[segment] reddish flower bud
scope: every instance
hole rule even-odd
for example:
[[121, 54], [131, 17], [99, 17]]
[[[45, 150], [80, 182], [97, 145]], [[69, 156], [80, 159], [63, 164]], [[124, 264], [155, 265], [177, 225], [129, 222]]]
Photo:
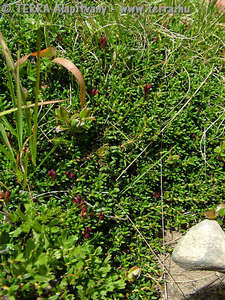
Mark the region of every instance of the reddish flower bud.
[[56, 171], [52, 169], [48, 171], [48, 177], [49, 175], [52, 179], [53, 181], [55, 179], [56, 175]]
[[154, 196], [157, 200], [160, 196], [160, 193], [159, 192], [156, 192], [155, 191]]
[[77, 195], [76, 200], [77, 198], [79, 202], [82, 200], [80, 195]]
[[102, 37], [101, 35], [100, 42], [101, 49], [105, 49], [105, 47], [107, 43], [106, 39], [103, 35]]
[[87, 231], [91, 232], [93, 230], [91, 229], [93, 228], [89, 227], [88, 226]]
[[56, 56], [51, 56], [51, 60], [53, 60], [55, 57]]
[[87, 240], [89, 237], [89, 233], [85, 233], [85, 235], [84, 235]]
[[153, 41], [156, 42], [158, 41], [158, 37], [154, 37]]
[[57, 35], [57, 39], [58, 41], [62, 41], [62, 36], [61, 35]]
[[103, 220], [103, 217], [101, 213], [96, 214], [98, 215], [99, 219], [99, 220]]
[[89, 92], [90, 96], [93, 96], [98, 94], [98, 90], [97, 90], [94, 88]]
[[88, 212], [87, 211], [86, 207], [82, 207], [82, 212], [84, 213]]
[[68, 178], [72, 179], [73, 178], [75, 177], [75, 174], [70, 172], [68, 176]]
[[5, 199], [9, 199], [10, 195], [11, 195], [11, 192], [9, 191], [7, 191], [5, 195]]
[[70, 172], [71, 171], [66, 171], [66, 177], [70, 179], [74, 178], [75, 176], [75, 174]]
[[0, 191], [0, 197], [1, 199], [5, 199], [5, 192], [4, 191]]
[[81, 214], [82, 218], [86, 218], [87, 216], [87, 211], [86, 207], [82, 207], [81, 212]]
[[144, 96], [146, 96], [147, 95], [149, 91], [152, 86], [151, 84], [146, 84], [144, 88]]
[[72, 200], [72, 203], [76, 203], [79, 204], [79, 200], [76, 198]]

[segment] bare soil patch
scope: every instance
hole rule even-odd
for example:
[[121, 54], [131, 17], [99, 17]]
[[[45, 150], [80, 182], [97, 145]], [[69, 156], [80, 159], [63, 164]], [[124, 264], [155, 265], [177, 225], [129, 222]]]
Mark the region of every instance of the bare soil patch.
[[[210, 300], [225, 300], [225, 274], [217, 272], [209, 271], [190, 271], [183, 269], [173, 262], [170, 253], [168, 253], [165, 255], [160, 257], [163, 262], [164, 262], [167, 269], [172, 275], [166, 274], [165, 279], [164, 291], [162, 294], [161, 299], [170, 300], [181, 300], [185, 299], [192, 300], [201, 300], [205, 299]], [[165, 243], [170, 245], [173, 249], [179, 239], [182, 235], [181, 233], [174, 231], [175, 232], [167, 231], [165, 237]]]

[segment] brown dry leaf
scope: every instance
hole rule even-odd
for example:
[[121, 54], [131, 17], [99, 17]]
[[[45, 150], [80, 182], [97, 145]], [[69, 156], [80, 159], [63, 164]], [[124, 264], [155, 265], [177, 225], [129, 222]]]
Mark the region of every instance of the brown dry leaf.
[[85, 85], [82, 73], [80, 71], [72, 62], [64, 58], [55, 58], [55, 59], [51, 61], [54, 62], [63, 66], [73, 74], [76, 78], [80, 86], [80, 96], [81, 104], [82, 108], [84, 108], [85, 102]]
[[[51, 57], [56, 55], [56, 48], [54, 47], [49, 47], [40, 51], [40, 57]], [[29, 55], [33, 56], [37, 56], [38, 54], [38, 52], [34, 52]]]
[[[218, 0], [215, 4], [216, 7], [223, 12], [225, 9], [225, 0]], [[205, 0], [205, 2], [209, 4], [211, 0]]]
[[18, 59], [20, 60], [14, 63], [16, 64], [14, 64], [16, 68], [18, 64], [19, 65], [20, 65], [24, 63], [31, 54], [30, 54], [28, 55], [27, 55], [23, 57], [20, 59]]
[[206, 212], [205, 215], [207, 219], [212, 220], [216, 219], [216, 216], [214, 211], [212, 210], [210, 210]]
[[224, 11], [225, 9], [225, 0], [218, 0], [215, 5], [222, 11]]
[[[80, 85], [80, 99], [82, 108], [84, 108], [85, 104], [85, 94], [86, 92], [85, 85], [82, 73], [80, 71], [72, 62], [64, 58], [56, 58], [51, 61], [63, 66], [64, 67], [74, 75], [77, 80], [79, 85]], [[40, 51], [40, 57], [48, 56], [49, 57], [55, 56], [56, 52], [56, 51], [55, 47], [49, 47]], [[28, 58], [30, 56], [37, 56], [38, 54], [38, 52], [33, 52], [19, 59], [14, 65], [16, 68], [18, 64], [19, 65], [23, 64]]]
[[[56, 52], [56, 51], [55, 47], [49, 47], [40, 51], [40, 57], [49, 56], [49, 57], [54, 56], [55, 56]], [[15, 65], [16, 68], [18, 63], [19, 66], [20, 65], [24, 63], [28, 58], [28, 57], [33, 56], [37, 56], [38, 52], [34, 52], [29, 54], [25, 56], [24, 56], [17, 61], [14, 65]]]

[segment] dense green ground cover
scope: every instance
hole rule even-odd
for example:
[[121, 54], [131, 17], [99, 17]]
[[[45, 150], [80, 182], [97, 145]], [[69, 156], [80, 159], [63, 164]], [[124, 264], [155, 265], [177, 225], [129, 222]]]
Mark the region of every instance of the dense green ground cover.
[[[83, 75], [86, 86], [86, 104], [95, 120], [89, 122], [84, 130], [74, 135], [69, 130], [56, 133], [55, 108], [62, 105], [72, 112], [81, 110], [78, 85], [71, 73], [45, 58], [40, 58], [40, 101], [69, 98], [64, 104], [43, 106], [38, 116], [37, 155], [36, 167], [29, 161], [27, 186], [20, 182], [11, 166], [11, 162], [0, 152], [0, 184], [2, 203], [1, 211], [9, 214], [10, 222], [2, 213], [0, 243], [1, 251], [0, 277], [1, 293], [10, 295], [13, 299], [49, 299], [159, 299], [159, 286], [164, 287], [159, 279], [163, 271], [159, 269], [156, 255], [171, 250], [163, 246], [163, 234], [165, 229], [184, 231], [204, 218], [205, 211], [216, 206], [225, 199], [224, 172], [224, 99], [225, 95], [224, 68], [224, 16], [196, 1], [184, 2], [192, 8], [190, 14], [121, 14], [115, 0], [115, 10], [102, 14], [36, 14], [19, 14], [13, 11], [0, 19], [0, 29], [15, 61], [19, 48], [21, 57], [37, 50], [37, 28], [41, 33], [41, 50], [54, 45], [57, 50], [56, 57], [65, 57], [74, 63]], [[34, 103], [35, 63], [36, 58], [31, 58], [20, 70], [21, 83], [29, 92], [28, 100]], [[13, 108], [7, 83], [5, 59], [0, 56], [0, 112]], [[138, 277], [131, 279], [127, 273], [134, 265], [142, 269]], [[86, 5], [93, 6], [101, 5], [110, 6], [109, 2], [85, 1]], [[54, 147], [53, 139], [58, 138], [66, 140], [47, 156]], [[142, 5], [142, 1], [123, 1], [121, 5]], [[15, 114], [7, 114], [8, 121], [15, 127]], [[10, 137], [13, 147], [17, 150], [17, 139]], [[169, 6], [178, 6], [174, 0]], [[80, 4], [74, 1], [70, 6]], [[42, 165], [37, 167], [46, 158]]]

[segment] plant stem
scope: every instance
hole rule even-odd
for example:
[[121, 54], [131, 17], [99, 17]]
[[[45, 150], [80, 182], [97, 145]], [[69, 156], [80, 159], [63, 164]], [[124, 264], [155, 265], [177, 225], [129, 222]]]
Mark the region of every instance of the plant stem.
[[35, 99], [34, 116], [33, 120], [34, 124], [33, 134], [32, 145], [33, 143], [32, 156], [32, 161], [34, 165], [36, 165], [37, 149], [37, 138], [38, 112], [38, 100], [39, 94], [40, 76], [40, 28], [39, 26], [37, 33], [37, 57], [36, 72], [36, 76], [35, 95]]

